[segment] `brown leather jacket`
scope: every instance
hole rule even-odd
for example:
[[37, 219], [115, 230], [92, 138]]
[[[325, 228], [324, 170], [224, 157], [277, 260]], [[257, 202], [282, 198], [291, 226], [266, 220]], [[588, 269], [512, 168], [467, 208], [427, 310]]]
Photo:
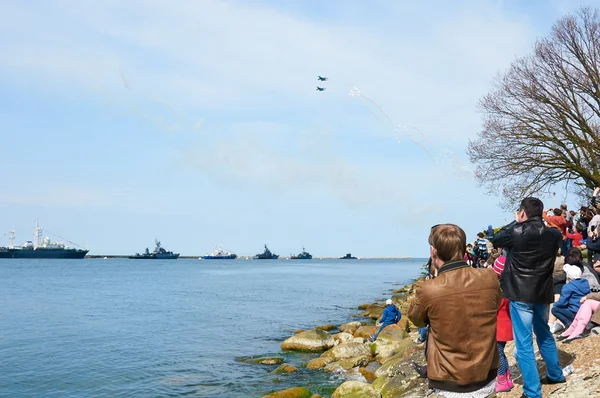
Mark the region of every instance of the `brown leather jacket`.
[[427, 356], [429, 387], [443, 390], [458, 392], [471, 392], [482, 388], [496, 377], [499, 364], [499, 356], [496, 341], [497, 312], [500, 307], [502, 296], [497, 276], [492, 269], [475, 269], [462, 260], [448, 262], [441, 267], [436, 278], [419, 282], [416, 286], [416, 296], [408, 312], [409, 319], [418, 327], [430, 326], [428, 341]]

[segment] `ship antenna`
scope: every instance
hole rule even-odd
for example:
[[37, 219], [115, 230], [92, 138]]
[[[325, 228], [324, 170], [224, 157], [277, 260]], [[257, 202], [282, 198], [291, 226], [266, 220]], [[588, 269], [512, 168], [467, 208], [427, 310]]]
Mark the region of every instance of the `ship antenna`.
[[14, 247], [14, 240], [15, 236], [14, 225], [13, 223], [13, 227], [12, 231], [9, 232], [9, 243], [8, 247], [9, 249], [13, 249]]
[[42, 234], [42, 228], [39, 227], [39, 223], [37, 217], [36, 219], [36, 226], [34, 230], [34, 249], [35, 249], [40, 246], [40, 238]]

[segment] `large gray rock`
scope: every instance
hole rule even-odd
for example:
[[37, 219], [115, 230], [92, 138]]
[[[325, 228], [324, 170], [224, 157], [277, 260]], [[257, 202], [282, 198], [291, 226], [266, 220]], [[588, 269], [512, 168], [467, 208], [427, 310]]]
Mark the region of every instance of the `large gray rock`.
[[355, 321], [341, 325], [340, 328], [339, 328], [341, 332], [345, 332], [353, 334], [360, 326], [362, 326], [361, 322]]
[[337, 388], [332, 395], [331, 398], [379, 398], [381, 397], [380, 393], [373, 388], [370, 384], [364, 382], [354, 381], [346, 381]]
[[319, 352], [324, 351], [334, 346], [334, 338], [327, 332], [319, 328], [302, 332], [285, 340], [281, 345], [282, 350], [304, 351], [309, 352]]
[[344, 332], [342, 332], [331, 336], [335, 339], [334, 340], [339, 342], [340, 343], [345, 343], [352, 342], [354, 338], [352, 334]]
[[[371, 351], [369, 345], [361, 343], [350, 342], [348, 343], [340, 344], [334, 347], [326, 353], [327, 354], [337, 360], [356, 357], [365, 356], [371, 357]], [[325, 353], [323, 356], [326, 356]]]

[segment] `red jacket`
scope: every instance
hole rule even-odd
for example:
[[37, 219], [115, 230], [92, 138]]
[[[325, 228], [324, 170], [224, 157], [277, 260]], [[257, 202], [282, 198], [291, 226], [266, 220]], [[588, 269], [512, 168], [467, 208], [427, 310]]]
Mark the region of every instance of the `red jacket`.
[[512, 322], [511, 322], [509, 306], [510, 301], [504, 297], [501, 302], [500, 308], [497, 314], [497, 323], [496, 340], [499, 342], [505, 342], [514, 340], [512, 329]]
[[566, 236], [571, 239], [572, 239], [572, 246], [574, 247], [578, 247], [582, 245], [582, 243], [581, 241], [583, 237], [582, 238], [582, 233], [578, 232], [571, 233], [570, 234], [568, 230], [566, 232]]

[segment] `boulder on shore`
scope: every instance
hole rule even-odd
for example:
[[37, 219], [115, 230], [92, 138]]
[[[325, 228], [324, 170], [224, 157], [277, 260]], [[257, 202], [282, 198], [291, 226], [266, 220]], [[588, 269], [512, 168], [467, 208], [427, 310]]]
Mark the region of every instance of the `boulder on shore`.
[[332, 395], [331, 398], [379, 398], [382, 396], [369, 384], [364, 382], [356, 381], [346, 381], [337, 388]]
[[340, 331], [342, 332], [346, 332], [352, 334], [354, 334], [356, 330], [362, 326], [362, 323], [358, 321], [354, 321], [341, 325], [340, 327]]
[[271, 393], [271, 394], [263, 396], [263, 398], [311, 398], [313, 394], [307, 389], [302, 387], [295, 387], [291, 388]]
[[353, 341], [354, 337], [352, 334], [344, 332], [343, 332], [333, 335], [332, 336], [336, 342], [343, 343], [345, 343]]
[[377, 319], [381, 318], [382, 314], [383, 314], [384, 306], [380, 305], [372, 305], [365, 309], [365, 310], [362, 316], [367, 317], [373, 319]]
[[324, 369], [327, 372], [335, 372], [339, 366], [340, 367], [345, 370], [349, 370], [353, 368], [361, 366], [363, 367], [368, 365], [370, 360], [370, 356], [361, 356], [359, 357], [351, 358], [339, 360], [339, 361], [328, 364]]
[[362, 356], [371, 356], [371, 351], [369, 345], [360, 343], [351, 342], [349, 343], [340, 344], [332, 348], [326, 352], [322, 354], [322, 357], [330, 357], [336, 360], [351, 358]]
[[314, 358], [307, 363], [307, 369], [312, 370], [318, 369], [322, 368], [336, 360], [332, 357], [327, 356], [325, 357]]
[[324, 351], [334, 346], [334, 339], [328, 332], [318, 328], [311, 330], [302, 332], [285, 340], [281, 345], [282, 350], [304, 351], [309, 352], [317, 352]]
[[268, 357], [264, 358], [259, 358], [254, 360], [253, 362], [257, 364], [270, 365], [277, 365], [283, 363], [283, 358], [271, 357]]
[[376, 334], [379, 329], [379, 327], [374, 325], [371, 325], [367, 326], [362, 326], [358, 328], [354, 334], [354, 337], [358, 337], [367, 338], [371, 335]]
[[333, 324], [327, 324], [319, 326], [317, 328], [327, 331], [333, 330], [337, 328], [337, 326]]
[[278, 368], [273, 371], [273, 373], [278, 374], [286, 374], [292, 373], [298, 370], [297, 368], [289, 364], [285, 363], [282, 363]]
[[393, 324], [395, 325], [390, 325], [384, 328], [378, 336], [378, 341], [381, 340], [401, 341], [405, 339], [409, 334], [404, 330], [402, 325], [397, 324]]

